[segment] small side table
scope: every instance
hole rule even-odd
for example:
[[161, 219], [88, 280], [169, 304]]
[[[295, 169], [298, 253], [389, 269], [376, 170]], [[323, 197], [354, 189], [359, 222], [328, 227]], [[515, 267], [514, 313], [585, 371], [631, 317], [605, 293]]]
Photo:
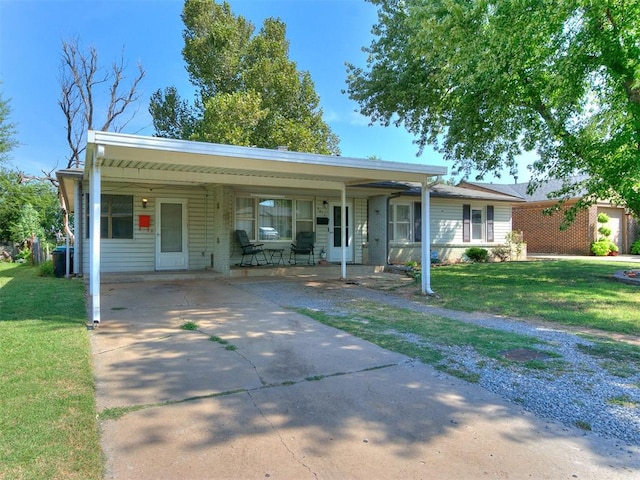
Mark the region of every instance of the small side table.
[[266, 250], [270, 254], [270, 259], [269, 264], [274, 265], [284, 264], [283, 253], [285, 249], [283, 248], [270, 248]]

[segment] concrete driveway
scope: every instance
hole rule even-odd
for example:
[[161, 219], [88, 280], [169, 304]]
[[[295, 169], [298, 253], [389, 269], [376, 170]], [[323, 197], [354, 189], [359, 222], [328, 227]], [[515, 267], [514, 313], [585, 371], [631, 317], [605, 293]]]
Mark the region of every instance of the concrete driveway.
[[[98, 411], [115, 417], [101, 420], [101, 439], [107, 466], [106, 478], [125, 479], [408, 479], [542, 478], [615, 479], [640, 478], [640, 461], [636, 452], [588, 433], [539, 419], [475, 385], [454, 378], [278, 306], [277, 300], [256, 297], [221, 279], [215, 280], [173, 281], [102, 285], [102, 325], [91, 333]], [[198, 330], [187, 331], [180, 328], [187, 322], [197, 323]]]

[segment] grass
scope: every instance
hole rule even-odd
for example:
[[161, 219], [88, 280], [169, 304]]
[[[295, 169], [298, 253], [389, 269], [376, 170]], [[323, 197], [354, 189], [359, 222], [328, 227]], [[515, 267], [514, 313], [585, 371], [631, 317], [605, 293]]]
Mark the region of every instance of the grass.
[[640, 336], [640, 287], [623, 284], [612, 279], [613, 273], [617, 270], [637, 269], [640, 265], [615, 262], [564, 260], [560, 261], [539, 261], [454, 265], [431, 269], [431, 285], [440, 298], [432, 301], [443, 307], [466, 311], [481, 311], [508, 316], [537, 319], [556, 323]]
[[[367, 301], [349, 302], [349, 315], [331, 315], [315, 310], [297, 309], [301, 313], [323, 323], [348, 332], [382, 347], [418, 359], [424, 363], [433, 365], [440, 370], [471, 382], [477, 382], [479, 378], [475, 373], [469, 371], [462, 365], [455, 363], [447, 356], [447, 347], [471, 347], [482, 357], [504, 363], [510, 363], [503, 355], [504, 351], [522, 348], [535, 350], [543, 344], [538, 338], [473, 325], [433, 315], [428, 315], [408, 309], [402, 309]], [[563, 363], [558, 360], [556, 364], [549, 364], [548, 369], [562, 368]], [[532, 363], [532, 368], [540, 369], [540, 362]]]
[[181, 329], [183, 330], [192, 331], [197, 330], [199, 327], [197, 323], [189, 321], [188, 321], [181, 325]]
[[578, 428], [585, 431], [591, 431], [592, 429], [591, 424], [588, 422], [580, 420], [578, 420], [574, 422], [574, 425]]
[[0, 479], [100, 479], [103, 474], [103, 461], [99, 444], [93, 383], [84, 299], [84, 286], [81, 281], [39, 277], [37, 268], [23, 265], [0, 263]]
[[630, 408], [635, 408], [640, 406], [640, 402], [633, 400], [628, 396], [624, 395], [610, 398], [607, 403], [618, 406]]
[[605, 340], [588, 335], [583, 337], [590, 341], [590, 345], [578, 344], [577, 348], [582, 352], [597, 358], [601, 360], [601, 365], [611, 374], [623, 378], [628, 378], [640, 373], [640, 349], [636, 346], [612, 340]]

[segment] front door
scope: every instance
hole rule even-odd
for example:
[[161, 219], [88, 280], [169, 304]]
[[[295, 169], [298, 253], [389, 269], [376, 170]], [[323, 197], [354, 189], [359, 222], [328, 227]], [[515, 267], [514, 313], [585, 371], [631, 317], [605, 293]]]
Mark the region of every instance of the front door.
[[[328, 260], [332, 262], [339, 262], [342, 258], [341, 253], [342, 249], [341, 238], [342, 240], [341, 212], [341, 203], [330, 203], [330, 220]], [[347, 203], [345, 207], [346, 211], [346, 261], [353, 261], [353, 217], [351, 205]]]
[[156, 270], [182, 270], [188, 268], [187, 231], [186, 224], [186, 200], [166, 199], [158, 199], [157, 203], [156, 242]]

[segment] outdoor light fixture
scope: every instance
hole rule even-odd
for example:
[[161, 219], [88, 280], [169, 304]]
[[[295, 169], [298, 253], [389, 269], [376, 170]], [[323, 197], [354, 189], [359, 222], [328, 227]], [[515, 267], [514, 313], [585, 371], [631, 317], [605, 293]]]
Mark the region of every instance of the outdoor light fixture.
[[325, 200], [322, 202], [324, 207], [326, 208], [328, 206], [328, 202], [329, 201]]
[[148, 199], [146, 198], [142, 198], [142, 207], [145, 208], [147, 207]]

